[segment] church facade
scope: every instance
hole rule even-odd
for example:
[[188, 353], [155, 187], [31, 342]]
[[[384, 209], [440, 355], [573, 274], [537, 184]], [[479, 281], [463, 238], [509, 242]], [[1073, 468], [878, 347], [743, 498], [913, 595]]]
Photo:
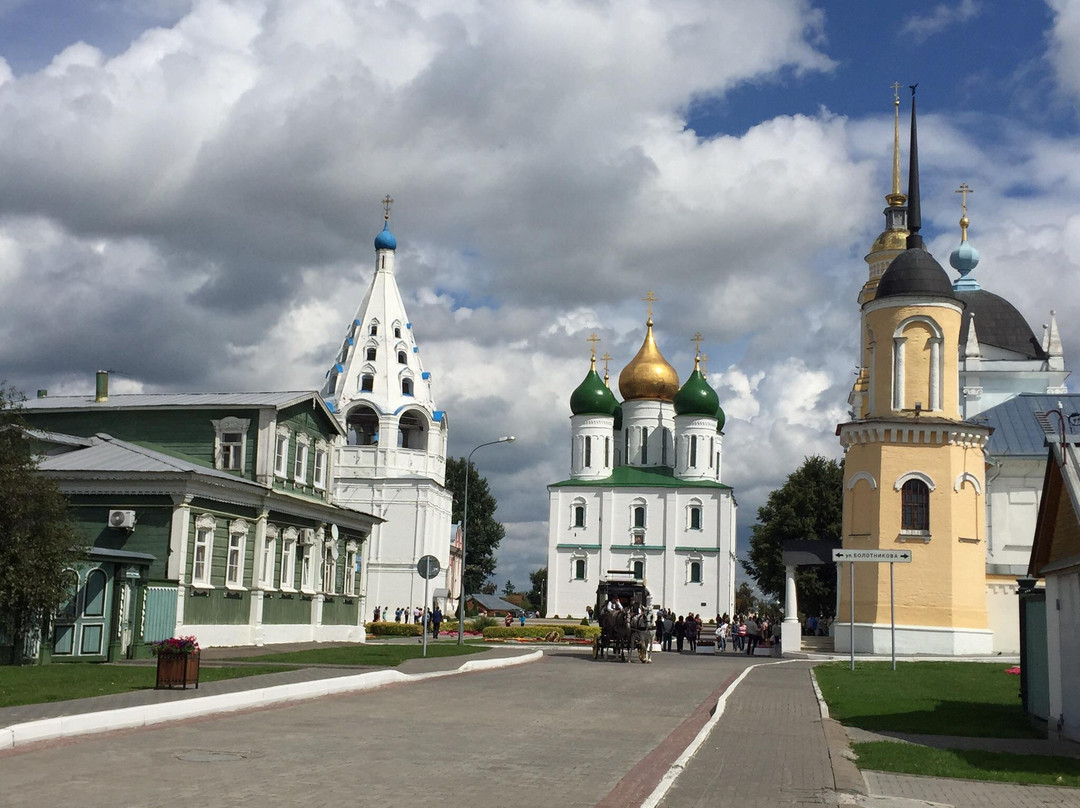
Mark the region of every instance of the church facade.
[[[325, 378], [320, 394], [345, 431], [346, 440], [335, 448], [334, 494], [337, 503], [380, 516], [384, 521], [377, 525], [364, 546], [363, 607], [369, 620], [375, 608], [414, 607], [424, 605], [424, 581], [417, 573], [416, 564], [424, 555], [435, 555], [444, 571], [451, 565], [451, 493], [444, 487], [448, 424], [446, 414], [435, 406], [431, 373], [425, 370], [413, 327], [408, 317], [394, 274], [397, 242], [389, 227], [389, 199], [384, 227], [375, 240], [375, 270], [368, 290], [345, 332], [342, 344]], [[449, 594], [445, 572], [431, 582], [430, 594], [447, 611]]]
[[711, 616], [733, 610], [735, 585], [735, 541], [736, 505], [732, 488], [720, 481], [724, 417], [716, 394], [702, 374], [698, 358], [688, 380], [680, 387], [677, 372], [663, 357], [655, 343], [651, 310], [642, 347], [619, 376], [620, 403], [597, 372], [595, 350], [587, 376], [571, 395], [571, 477], [549, 485], [549, 520], [547, 614], [580, 618], [595, 601], [598, 584], [607, 579], [642, 581], [649, 589], [653, 606]]

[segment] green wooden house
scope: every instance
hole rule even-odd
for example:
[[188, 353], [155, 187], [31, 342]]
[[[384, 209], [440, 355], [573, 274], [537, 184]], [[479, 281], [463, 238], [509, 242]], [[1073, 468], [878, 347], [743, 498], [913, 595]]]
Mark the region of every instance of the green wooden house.
[[30, 653], [45, 661], [100, 661], [149, 656], [148, 643], [176, 635], [195, 635], [203, 647], [322, 641], [364, 641], [362, 546], [379, 517], [333, 503], [333, 446], [344, 438], [342, 429], [316, 392], [107, 395], [107, 377], [99, 376], [98, 395], [41, 397], [24, 403], [24, 414], [40, 457], [39, 471], [54, 479], [68, 498], [87, 547], [85, 562], [68, 572], [72, 595]]

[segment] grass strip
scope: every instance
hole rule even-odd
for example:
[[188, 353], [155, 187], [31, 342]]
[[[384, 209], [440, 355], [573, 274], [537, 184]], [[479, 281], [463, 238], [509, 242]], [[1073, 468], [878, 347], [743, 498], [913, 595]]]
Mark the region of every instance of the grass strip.
[[1080, 787], [1080, 760], [1068, 757], [1014, 754], [976, 750], [938, 749], [897, 742], [870, 742], [852, 744], [858, 758], [856, 762], [860, 769], [912, 774], [945, 778], [1058, 786]]
[[[0, 666], [0, 707], [5, 707], [61, 701], [122, 693], [153, 688], [156, 680], [156, 669], [151, 666], [124, 666], [89, 663], [74, 663], [39, 666]], [[210, 667], [203, 665], [200, 671], [200, 683], [285, 671], [291, 669], [283, 667]]]
[[833, 663], [817, 666], [814, 672], [832, 717], [844, 724], [872, 731], [890, 731], [921, 734], [1013, 738], [1043, 737], [1043, 733], [1031, 725], [1022, 711], [1019, 695], [1019, 677], [1005, 673], [1008, 664], [973, 662], [900, 662], [895, 673], [888, 662], [861, 662], [852, 672], [846, 663]]
[[[244, 657], [244, 661], [275, 662], [298, 664], [332, 664], [394, 667], [407, 660], [422, 657], [422, 647], [418, 642], [416, 645], [400, 644], [366, 644], [321, 648], [293, 652], [275, 653]], [[451, 657], [476, 653], [486, 650], [483, 645], [433, 644], [428, 645], [427, 654], [429, 658]]]

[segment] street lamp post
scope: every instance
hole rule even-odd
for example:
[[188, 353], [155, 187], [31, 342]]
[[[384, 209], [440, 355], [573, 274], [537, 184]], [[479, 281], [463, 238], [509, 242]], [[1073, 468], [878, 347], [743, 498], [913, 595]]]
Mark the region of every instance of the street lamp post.
[[466, 554], [468, 504], [468, 490], [471, 467], [471, 460], [474, 453], [481, 448], [501, 443], [510, 443], [516, 440], [515, 436], [505, 436], [492, 441], [479, 444], [468, 455], [465, 473], [465, 482], [462, 527], [461, 566], [461, 573], [458, 612], [458, 634], [457, 645], [463, 645], [464, 639], [465, 599], [466, 595], [465, 590]]

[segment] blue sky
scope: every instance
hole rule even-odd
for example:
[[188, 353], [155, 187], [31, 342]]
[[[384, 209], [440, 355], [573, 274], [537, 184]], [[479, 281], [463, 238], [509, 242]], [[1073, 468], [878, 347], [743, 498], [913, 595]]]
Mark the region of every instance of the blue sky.
[[959, 182], [975, 187], [969, 206], [982, 284], [1015, 303], [1037, 331], [1056, 307], [1068, 363], [1080, 338], [1080, 303], [1055, 291], [1080, 282], [1080, 132], [1080, 9], [1077, 2], [830, 3], [720, 0], [315, 2], [267, 0], [0, 2], [0, 323], [0, 376], [26, 391], [87, 392], [97, 367], [116, 368], [121, 391], [316, 388], [368, 283], [383, 195], [393, 195], [399, 283], [441, 407], [451, 416], [451, 453], [459, 456], [494, 434], [518, 434], [514, 446], [483, 458], [508, 529], [497, 576], [525, 586], [528, 572], [545, 563], [547, 484], [568, 475], [566, 400], [588, 368], [588, 334], [597, 329], [616, 375], [641, 344], [645, 291], [655, 289], [659, 347], [684, 377], [692, 365], [690, 335], [702, 331], [710, 378], [726, 411], [725, 480], [736, 487], [742, 542], [763, 500], [807, 454], [840, 455], [833, 429], [845, 416], [859, 320], [854, 298], [867, 273], [862, 259], [880, 228], [891, 168], [893, 81], [901, 82], [905, 167], [909, 84], [919, 82], [924, 234], [942, 264], [958, 238]]

